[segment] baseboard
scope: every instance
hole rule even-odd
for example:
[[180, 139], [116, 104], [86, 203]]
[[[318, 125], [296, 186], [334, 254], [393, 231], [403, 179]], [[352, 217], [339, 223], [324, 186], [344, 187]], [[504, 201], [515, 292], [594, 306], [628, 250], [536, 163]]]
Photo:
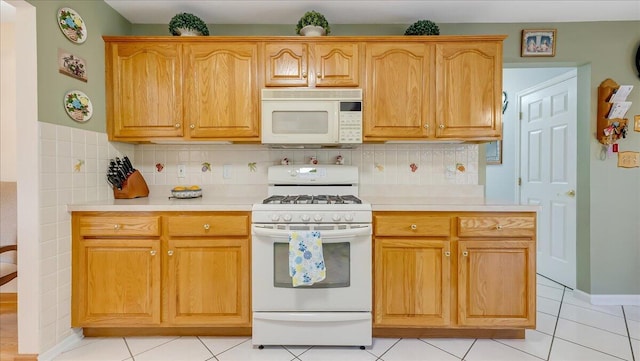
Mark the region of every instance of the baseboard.
[[21, 355], [15, 355], [13, 361], [38, 361], [38, 355], [36, 354], [23, 354]]
[[77, 343], [81, 341], [84, 337], [82, 333], [82, 329], [73, 329], [73, 334], [69, 336], [59, 343], [52, 348], [38, 356], [37, 361], [50, 361], [52, 360], [67, 350], [72, 346]]
[[573, 295], [577, 298], [584, 301], [588, 302], [594, 305], [627, 305], [640, 306], [640, 294], [638, 295], [633, 294], [629, 295], [595, 295], [584, 292], [577, 289], [573, 291]]

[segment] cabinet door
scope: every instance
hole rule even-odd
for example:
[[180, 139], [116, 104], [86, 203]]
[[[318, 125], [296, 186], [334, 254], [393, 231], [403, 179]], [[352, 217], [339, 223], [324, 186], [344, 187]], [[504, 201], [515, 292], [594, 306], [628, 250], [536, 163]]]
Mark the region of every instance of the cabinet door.
[[458, 250], [458, 324], [466, 326], [495, 326], [506, 327], [515, 326], [533, 328], [535, 324], [536, 311], [535, 306], [535, 250], [534, 241], [521, 240], [507, 240], [493, 241], [477, 240], [475, 241], [459, 241]]
[[74, 292], [78, 296], [73, 308], [74, 318], [73, 326], [131, 326], [158, 325], [160, 321], [160, 269], [160, 240], [134, 239], [82, 239], [79, 245], [77, 257], [78, 263], [74, 265], [74, 273], [77, 272], [78, 283]]
[[166, 251], [167, 267], [169, 324], [180, 325], [250, 326], [250, 287], [249, 242], [248, 238], [208, 238], [169, 239]]
[[429, 123], [433, 113], [430, 103], [431, 96], [431, 45], [413, 43], [409, 44], [397, 43], [368, 43], [366, 47], [366, 91], [364, 101], [366, 105], [364, 128], [364, 136], [370, 140], [379, 140], [399, 138], [414, 139], [426, 138], [430, 133]]
[[265, 72], [265, 86], [308, 86], [308, 59], [309, 53], [307, 44], [297, 43], [267, 43], [265, 46], [264, 56]]
[[183, 107], [182, 80], [182, 66], [181, 45], [155, 43], [134, 42], [130, 43], [106, 43], [106, 79], [107, 119], [109, 139], [113, 140], [133, 138], [164, 137], [179, 137], [183, 135], [182, 111]]
[[313, 56], [314, 62], [314, 69], [316, 82], [316, 86], [359, 86], [359, 74], [360, 70], [359, 63], [359, 45], [356, 43], [318, 43], [313, 46], [314, 52]]
[[189, 128], [188, 135], [192, 138], [221, 138], [227, 140], [246, 140], [250, 138], [259, 139], [259, 101], [257, 45], [253, 43], [202, 43], [202, 44], [184, 44], [185, 56], [184, 76], [185, 94], [185, 123]]
[[374, 281], [374, 326], [439, 326], [448, 325], [450, 321], [450, 254], [449, 241], [445, 240], [406, 239], [395, 238], [375, 238]]
[[469, 43], [445, 43], [436, 45], [436, 138], [449, 138], [498, 139], [501, 135], [502, 54], [502, 42], [495, 42]]

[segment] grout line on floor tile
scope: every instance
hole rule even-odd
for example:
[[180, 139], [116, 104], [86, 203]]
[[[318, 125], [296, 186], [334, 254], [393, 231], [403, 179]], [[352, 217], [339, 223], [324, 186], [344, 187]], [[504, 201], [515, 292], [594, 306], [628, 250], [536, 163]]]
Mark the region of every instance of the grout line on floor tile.
[[633, 347], [631, 338], [628, 324], [625, 311], [624, 306], [621, 306], [624, 320], [625, 322], [625, 327], [627, 331], [628, 341], [629, 339], [629, 345], [631, 349], [632, 361], [634, 361], [636, 360]]
[[[125, 337], [122, 337], [123, 340], [125, 344], [130, 355], [130, 360], [131, 358], [134, 361], [135, 361], [134, 356], [129, 346]], [[127, 358], [122, 361], [129, 359], [129, 358]]]
[[465, 360], [466, 357], [473, 347], [477, 341], [479, 339], [474, 339], [474, 340], [470, 346], [461, 359], [461, 360]]
[[458, 358], [458, 356], [449, 352], [448, 351], [437, 346], [429, 343], [429, 342], [423, 339], [418, 338], [418, 340], [419, 340], [429, 345], [430, 346], [434, 347], [438, 349], [455, 357]]
[[[561, 337], [557, 337], [557, 338], [570, 343], [601, 353], [615, 358], [621, 360], [629, 361], [629, 360], [622, 358], [618, 356], [614, 355], [611, 354], [598, 349], [581, 344], [567, 339]], [[554, 339], [556, 338], [555, 336]]]
[[397, 341], [386, 350], [382, 353], [379, 355], [381, 356], [373, 355], [377, 357], [377, 359], [380, 359], [396, 345], [403, 339], [401, 338], [400, 337]]
[[[610, 316], [621, 318], [623, 318], [623, 317], [607, 312], [592, 308], [574, 304], [569, 302], [566, 302], [571, 306], [596, 312]], [[610, 305], [604, 305], [610, 307], [612, 306]]]
[[[536, 296], [542, 298], [556, 302], [562, 302], [556, 299], [551, 298], [540, 295], [538, 295]], [[564, 290], [563, 293], [564, 295]]]
[[619, 333], [615, 332], [595, 326], [583, 323], [575, 320], [569, 319], [563, 317], [559, 317], [566, 321], [571, 322], [582, 325], [587, 327], [592, 328], [606, 332], [611, 333], [611, 334], [623, 337], [628, 337], [628, 334], [626, 335]]
[[246, 340], [245, 341], [231, 347], [224, 350], [220, 352], [216, 355], [215, 353], [214, 356], [216, 356], [216, 360], [217, 358], [217, 356], [222, 354], [223, 353], [228, 351], [245, 343], [252, 340], [250, 338]]
[[566, 291], [566, 287], [565, 289], [564, 287], [558, 311], [558, 315], [556, 315], [556, 322], [554, 328], [551, 342], [546, 360], [550, 360], [550, 357], [552, 350], [559, 321], [560, 316], [559, 316], [561, 311]]
[[[522, 352], [539, 359], [547, 361], [548, 360], [548, 356], [545, 360], [545, 358], [542, 358], [536, 355], [518, 348], [508, 344], [506, 344], [502, 342], [498, 339], [490, 339], [500, 344], [518, 351]], [[545, 335], [549, 335], [542, 332], [535, 330], [531, 330], [533, 331], [541, 333]], [[550, 351], [551, 347], [551, 345], [549, 348]]]
[[[134, 355], [133, 355], [131, 349], [130, 352], [132, 354], [132, 358], [136, 359], [135, 358], [135, 356], [138, 356], [149, 351], [157, 348], [167, 344], [181, 338], [181, 336], [175, 336], [175, 337], [161, 344], [159, 344], [153, 347], [140, 352], [138, 354]], [[124, 338], [128, 348], [129, 347], [127, 342], [126, 341], [126, 337], [124, 337]]]
[[537, 273], [535, 274], [546, 279], [557, 284], [563, 288], [559, 288], [564, 290], [564, 288], [567, 288], [571, 290], [573, 290], [573, 288], [569, 287], [554, 280], [543, 275], [539, 273]]
[[[207, 345], [201, 340], [199, 336], [196, 336], [197, 340], [208, 350], [213, 357], [213, 360], [217, 360], [217, 357], [216, 359], [215, 355], [211, 349], [209, 349]], [[212, 360], [211, 358], [207, 360]]]

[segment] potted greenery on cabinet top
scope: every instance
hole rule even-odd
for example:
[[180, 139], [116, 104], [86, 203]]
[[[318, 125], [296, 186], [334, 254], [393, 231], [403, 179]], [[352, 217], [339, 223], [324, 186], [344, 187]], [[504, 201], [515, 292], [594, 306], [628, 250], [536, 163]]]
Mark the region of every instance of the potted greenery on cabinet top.
[[404, 35], [439, 35], [439, 28], [433, 21], [427, 20], [419, 20], [414, 23], [407, 28]]
[[312, 10], [305, 13], [299, 20], [296, 27], [296, 33], [301, 35], [308, 36], [315, 36], [328, 35], [330, 32], [330, 27], [328, 22], [324, 16], [320, 13], [314, 10]]
[[192, 14], [188, 13], [179, 13], [172, 18], [169, 24], [169, 30], [173, 36], [197, 36], [202, 35], [207, 36], [209, 35], [209, 31], [205, 23], [198, 17]]

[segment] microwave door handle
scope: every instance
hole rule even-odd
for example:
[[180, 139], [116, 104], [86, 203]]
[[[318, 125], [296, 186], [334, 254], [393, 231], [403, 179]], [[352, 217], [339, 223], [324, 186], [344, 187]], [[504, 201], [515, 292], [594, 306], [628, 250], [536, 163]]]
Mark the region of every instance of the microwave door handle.
[[[332, 230], [320, 231], [323, 242], [330, 242], [330, 240], [335, 239], [351, 238], [357, 236], [367, 236], [372, 234], [372, 229], [371, 225], [367, 225], [360, 228], [354, 228], [342, 230]], [[253, 235], [258, 236], [276, 237], [283, 238], [288, 238], [292, 231], [284, 230], [276, 230], [260, 227], [255, 225], [251, 227]]]

